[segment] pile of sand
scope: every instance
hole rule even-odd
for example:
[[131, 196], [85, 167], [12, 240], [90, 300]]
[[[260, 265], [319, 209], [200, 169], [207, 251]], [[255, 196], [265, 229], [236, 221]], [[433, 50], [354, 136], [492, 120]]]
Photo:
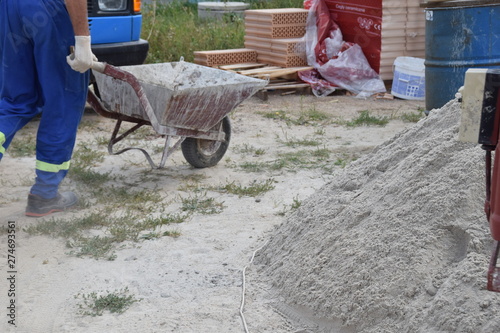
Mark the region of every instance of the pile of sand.
[[298, 323], [316, 332], [498, 332], [500, 328], [500, 293], [486, 291], [486, 277], [491, 251], [491, 237], [483, 208], [485, 192], [484, 187], [484, 151], [477, 145], [457, 141], [460, 106], [457, 101], [452, 101], [439, 110], [433, 110], [430, 115], [346, 168], [343, 173], [312, 196], [280, 226], [255, 259], [261, 277], [271, 282], [282, 302], [276, 306], [288, 315], [293, 312]]

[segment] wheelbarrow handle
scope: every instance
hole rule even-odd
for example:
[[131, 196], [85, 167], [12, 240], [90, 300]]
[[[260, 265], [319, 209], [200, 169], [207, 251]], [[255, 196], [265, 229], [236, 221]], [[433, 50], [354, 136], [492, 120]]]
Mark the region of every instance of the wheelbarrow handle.
[[96, 71], [100, 73], [104, 73], [105, 67], [106, 67], [106, 63], [102, 62], [93, 62], [91, 68], [91, 69]]

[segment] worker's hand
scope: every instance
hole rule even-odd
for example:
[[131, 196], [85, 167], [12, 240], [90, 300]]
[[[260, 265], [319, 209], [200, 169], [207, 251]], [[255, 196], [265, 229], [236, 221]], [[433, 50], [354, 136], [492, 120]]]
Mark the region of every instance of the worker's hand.
[[75, 45], [74, 52], [67, 57], [67, 61], [73, 70], [83, 73], [87, 71], [91, 67], [93, 62], [97, 62], [97, 59], [91, 50], [90, 36], [75, 36]]

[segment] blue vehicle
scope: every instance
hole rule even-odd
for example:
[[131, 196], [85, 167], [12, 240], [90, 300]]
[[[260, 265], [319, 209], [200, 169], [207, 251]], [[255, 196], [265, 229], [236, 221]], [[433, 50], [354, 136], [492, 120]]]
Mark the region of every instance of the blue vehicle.
[[93, 52], [101, 62], [105, 62], [117, 66], [136, 65], [141, 64], [145, 61], [149, 47], [149, 43], [145, 40], [140, 38], [142, 21], [141, 8], [141, 0], [88, 0], [87, 6], [88, 10], [89, 23]]

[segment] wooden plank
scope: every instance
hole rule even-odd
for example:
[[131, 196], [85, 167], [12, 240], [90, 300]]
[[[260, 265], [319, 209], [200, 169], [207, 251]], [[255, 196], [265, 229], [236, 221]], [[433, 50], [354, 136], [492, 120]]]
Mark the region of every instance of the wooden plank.
[[254, 75], [266, 75], [266, 77], [273, 78], [284, 76], [297, 73], [298, 71], [309, 70], [314, 68], [312, 67], [295, 67], [291, 68], [282, 68], [278, 70], [273, 70], [266, 72], [257, 73]]
[[307, 83], [297, 83], [299, 84], [285, 85], [267, 86], [264, 87], [263, 90], [268, 90], [280, 89], [284, 89], [303, 88], [311, 86]]
[[262, 67], [266, 66], [266, 64], [258, 63], [240, 63], [242, 64], [238, 64], [224, 65], [218, 66], [219, 69], [226, 70], [245, 69], [251, 68], [255, 68]]
[[263, 65], [266, 66], [266, 67], [254, 69], [239, 71], [239, 74], [244, 75], [252, 75], [257, 74], [268, 73], [271, 71], [275, 70], [282, 69], [282, 67]]
[[287, 85], [301, 84], [305, 82], [293, 81], [287, 81], [283, 80], [277, 81], [279, 80], [274, 81], [274, 80], [270, 82], [266, 87], [278, 86]]

